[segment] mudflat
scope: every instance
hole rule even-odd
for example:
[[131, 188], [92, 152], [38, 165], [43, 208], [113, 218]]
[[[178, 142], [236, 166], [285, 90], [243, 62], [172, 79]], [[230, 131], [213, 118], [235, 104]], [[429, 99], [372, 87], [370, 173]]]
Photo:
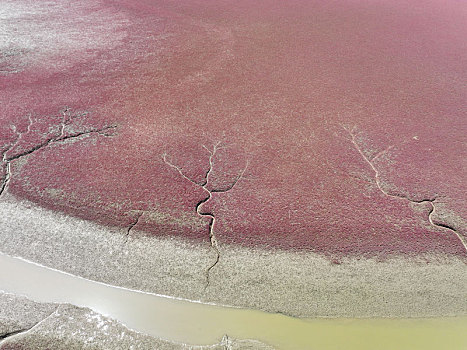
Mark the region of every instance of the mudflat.
[[102, 1], [98, 0], [31, 2], [5, 0], [0, 3], [1, 28], [0, 57], [0, 147], [2, 158], [0, 193], [0, 250], [85, 277], [117, 285], [195, 300], [255, 308], [297, 316], [407, 316], [466, 315], [467, 262], [465, 187], [466, 179], [465, 70], [466, 3], [434, 0], [423, 5], [401, 0], [388, 2], [270, 1]]

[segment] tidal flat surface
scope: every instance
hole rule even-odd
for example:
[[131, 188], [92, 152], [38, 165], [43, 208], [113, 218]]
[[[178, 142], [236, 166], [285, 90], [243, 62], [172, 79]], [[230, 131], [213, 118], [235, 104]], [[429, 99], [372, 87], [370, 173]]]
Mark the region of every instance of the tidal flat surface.
[[217, 341], [225, 334], [240, 338], [258, 339], [279, 349], [365, 349], [434, 349], [465, 349], [467, 345], [467, 336], [464, 331], [467, 326], [467, 317], [396, 319], [384, 318], [370, 319], [303, 319], [253, 310], [220, 306], [179, 299], [116, 287], [88, 280], [39, 265], [20, 258], [16, 258], [0, 253], [0, 264], [2, 268], [0, 275], [0, 290], [11, 293], [20, 294], [37, 301], [46, 302], [69, 303], [80, 306], [85, 306], [122, 322], [131, 329], [168, 340], [190, 344], [209, 344]]

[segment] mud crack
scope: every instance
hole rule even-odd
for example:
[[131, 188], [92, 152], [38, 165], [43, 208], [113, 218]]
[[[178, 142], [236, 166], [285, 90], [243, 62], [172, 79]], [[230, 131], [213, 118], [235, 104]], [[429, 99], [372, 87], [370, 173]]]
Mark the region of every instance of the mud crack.
[[436, 210], [435, 202], [436, 204], [437, 197], [429, 198], [418, 200], [412, 199], [405, 195], [389, 193], [382, 187], [380, 179], [380, 174], [373, 162], [395, 146], [390, 146], [384, 150], [379, 152], [374, 156], [370, 158], [366, 156], [356, 139], [359, 133], [357, 132], [355, 126], [350, 129], [342, 125], [340, 126], [349, 134], [351, 142], [357, 151], [371, 168], [375, 174], [374, 178], [377, 188], [386, 196], [393, 198], [405, 200], [415, 204], [429, 203], [431, 207], [428, 217], [429, 224], [435, 227], [450, 231], [456, 236], [463, 246], [465, 251], [467, 252], [467, 241], [464, 236], [453, 227], [449, 225], [432, 221], [432, 216]]
[[141, 217], [143, 216], [144, 212], [139, 212], [133, 222], [131, 222], [126, 231], [123, 246], [124, 246], [127, 244], [132, 230], [138, 223]]
[[55, 310], [46, 317], [30, 327], [21, 329], [7, 333], [0, 335], [0, 347], [1, 347], [3, 343], [7, 342], [10, 339], [17, 336], [21, 336], [25, 334], [26, 334], [34, 329], [54, 315], [58, 310], [60, 306], [57, 306]]
[[23, 333], [29, 330], [31, 328], [23, 328], [25, 329], [21, 329], [10, 332], [0, 335], [0, 340], [3, 340], [10, 337], [18, 334]]
[[100, 128], [93, 128], [83, 131], [73, 133], [66, 135], [65, 132], [66, 127], [74, 117], [70, 117], [67, 113], [67, 109], [63, 113], [62, 120], [59, 126], [59, 131], [58, 135], [49, 137], [44, 141], [36, 145], [32, 146], [21, 152], [10, 157], [7, 154], [19, 144], [23, 137], [31, 132], [31, 126], [35, 123], [30, 115], [28, 117], [28, 123], [26, 131], [20, 133], [14, 125], [12, 129], [16, 135], [16, 137], [11, 145], [4, 150], [2, 154], [2, 166], [4, 170], [4, 175], [0, 187], [0, 196], [5, 192], [7, 188], [12, 175], [11, 172], [11, 162], [32, 154], [37, 151], [46, 147], [54, 143], [63, 142], [72, 139], [78, 138], [82, 136], [93, 134], [93, 133], [104, 136], [112, 136], [107, 132], [113, 129], [116, 129], [116, 125], [105, 126]]
[[215, 260], [207, 268], [205, 273], [206, 277], [205, 290], [210, 286], [210, 274], [212, 269], [219, 263], [221, 256], [218, 241], [216, 237], [214, 227], [215, 229], [216, 217], [212, 212], [202, 211], [202, 206], [212, 198], [212, 193], [224, 193], [233, 189], [238, 182], [243, 176], [248, 166], [248, 160], [243, 170], [239, 173], [231, 184], [225, 188], [209, 190], [207, 187], [209, 183], [209, 179], [214, 166], [214, 158], [218, 150], [223, 147], [220, 146], [221, 142], [218, 142], [210, 149], [204, 145], [201, 146], [209, 153], [209, 167], [205, 174], [203, 181], [197, 182], [187, 176], [183, 173], [182, 169], [171, 163], [167, 159], [167, 154], [163, 154], [163, 161], [170, 167], [178, 172], [183, 178], [200, 187], [207, 193], [207, 196], [198, 202], [195, 207], [196, 213], [200, 216], [208, 219], [208, 233], [211, 246], [215, 253]]

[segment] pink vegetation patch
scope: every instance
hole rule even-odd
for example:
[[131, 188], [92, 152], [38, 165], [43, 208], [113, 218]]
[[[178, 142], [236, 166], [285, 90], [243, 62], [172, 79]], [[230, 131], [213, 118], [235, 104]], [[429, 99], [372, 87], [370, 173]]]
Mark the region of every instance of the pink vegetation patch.
[[2, 189], [39, 204], [111, 226], [135, 227], [149, 235], [184, 237], [198, 241], [238, 244], [258, 247], [315, 251], [332, 257], [437, 254], [466, 255], [467, 210], [465, 206], [466, 142], [466, 2], [457, 1], [289, 1], [148, 1], [102, 0], [35, 2], [22, 0], [1, 2], [0, 13], [7, 15], [0, 25], [6, 39], [0, 45], [0, 137]]

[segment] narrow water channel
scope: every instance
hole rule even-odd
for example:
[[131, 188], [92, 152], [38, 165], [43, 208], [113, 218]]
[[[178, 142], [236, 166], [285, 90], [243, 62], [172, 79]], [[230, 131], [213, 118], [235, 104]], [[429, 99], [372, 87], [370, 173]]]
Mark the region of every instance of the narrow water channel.
[[254, 310], [233, 308], [199, 303], [125, 289], [88, 280], [38, 265], [34, 263], [0, 253], [0, 290], [26, 296], [37, 301], [67, 303], [87, 307], [118, 320], [134, 330], [165, 339], [190, 344], [210, 344], [218, 342], [222, 335], [227, 334], [232, 337], [256, 339], [272, 345], [281, 350], [332, 349], [363, 350], [367, 349], [432, 350], [444, 349], [455, 350], [467, 349], [467, 317], [420, 319], [299, 319], [277, 314], [271, 314]]

